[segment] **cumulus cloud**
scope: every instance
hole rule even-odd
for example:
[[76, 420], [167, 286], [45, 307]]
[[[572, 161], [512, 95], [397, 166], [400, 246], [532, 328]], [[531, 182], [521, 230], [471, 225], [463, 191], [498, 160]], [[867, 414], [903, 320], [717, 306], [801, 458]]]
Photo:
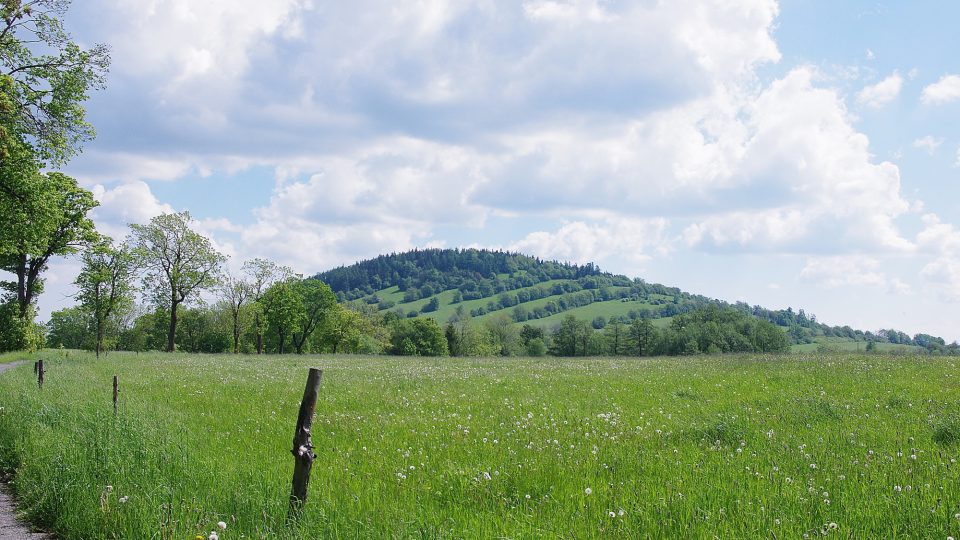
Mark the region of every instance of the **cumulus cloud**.
[[863, 88], [857, 95], [857, 102], [863, 105], [874, 108], [880, 108], [896, 99], [899, 95], [903, 84], [903, 78], [896, 72], [878, 83]]
[[612, 217], [600, 222], [573, 221], [564, 224], [555, 231], [539, 231], [533, 232], [508, 246], [508, 250], [532, 254], [545, 259], [553, 259], [583, 264], [589, 262], [600, 261], [612, 256], [619, 256], [635, 263], [646, 261], [654, 254], [664, 254], [670, 252], [670, 242], [667, 236], [667, 221], [661, 218], [643, 219]]
[[925, 87], [922, 91], [921, 98], [921, 102], [926, 105], [939, 105], [951, 102], [960, 99], [960, 75], [944, 75], [939, 81]]
[[943, 143], [944, 139], [940, 137], [935, 137], [928, 135], [914, 140], [913, 147], [924, 150], [931, 155], [935, 154], [937, 150]]
[[[772, 34], [779, 7], [774, 0], [645, 2], [559, 1], [554, 0], [396, 3], [385, 0], [319, 6], [303, 0], [189, 2], [185, 0], [103, 0], [130, 22], [112, 25], [118, 56], [110, 91], [92, 106], [95, 124], [107, 126], [95, 150], [76, 163], [89, 183], [135, 182], [259, 166], [277, 169], [271, 201], [254, 203], [253, 223], [239, 232], [234, 224], [209, 222], [211, 234], [237, 242], [238, 249], [274, 255], [307, 272], [376, 253], [435, 242], [438, 226], [481, 227], [492, 214], [536, 215], [557, 221], [555, 231], [517, 229], [515, 244], [562, 254], [562, 239], [580, 242], [577, 253], [647, 253], [655, 247], [609, 242], [604, 235], [618, 218], [665, 224], [664, 237], [680, 237], [695, 249], [834, 253], [861, 246], [900, 252], [911, 248], [894, 221], [910, 207], [900, 193], [899, 168], [871, 156], [867, 138], [856, 130], [838, 91], [825, 87], [816, 69], [803, 65], [768, 83], [757, 77], [758, 68], [781, 60]], [[864, 94], [864, 104], [881, 103], [899, 90], [903, 80], [896, 72]]]
[[142, 224], [148, 222], [152, 218], [163, 213], [170, 213], [175, 211], [169, 204], [161, 203], [154, 195], [147, 184], [141, 181], [134, 181], [120, 184], [112, 188], [107, 188], [102, 185], [95, 185], [92, 190], [95, 199], [101, 204], [91, 212], [91, 216], [100, 231], [117, 240], [123, 239], [128, 233], [128, 225], [132, 223]]
[[259, 46], [265, 45], [265, 39], [279, 33], [285, 37], [295, 38], [303, 34], [299, 14], [310, 5], [307, 0], [208, 0], [201, 2], [186, 0], [142, 0], [126, 1], [112, 0], [112, 9], [102, 11], [123, 20], [124, 24], [116, 27], [119, 31], [110, 41], [115, 44], [115, 65], [126, 73], [141, 76], [159, 76], [169, 82], [159, 88], [163, 97], [187, 97], [175, 94], [178, 90], [223, 92], [247, 70]]
[[[480, 226], [486, 218], [487, 209], [471, 205], [467, 200], [471, 183], [477, 182], [477, 155], [471, 150], [402, 137], [385, 139], [350, 154], [308, 159], [277, 168], [277, 184], [268, 204], [255, 210], [256, 223], [242, 230], [241, 239], [250, 251], [282, 260], [307, 273], [380, 253], [404, 250], [430, 242], [432, 228], [443, 223], [466, 226]], [[300, 179], [304, 170], [315, 171]]]
[[920, 274], [925, 283], [944, 299], [955, 302], [960, 301], [960, 259], [946, 256], [937, 258], [923, 267]]
[[841, 256], [817, 257], [809, 258], [800, 274], [800, 279], [830, 288], [854, 286], [862, 286], [883, 288], [889, 292], [899, 294], [910, 294], [910, 286], [898, 278], [891, 278], [879, 270], [880, 261], [873, 257], [857, 255], [843, 255]]
[[960, 256], [960, 229], [950, 223], [944, 223], [939, 216], [933, 213], [929, 213], [922, 216], [923, 229], [916, 236], [917, 245], [926, 252], [930, 253]]
[[900, 233], [894, 220], [910, 208], [901, 195], [899, 169], [889, 162], [873, 163], [867, 137], [854, 129], [842, 99], [835, 90], [814, 86], [815, 70], [804, 67], [795, 69], [769, 87], [745, 107], [747, 137], [736, 175], [753, 190], [774, 189], [776, 196], [766, 203], [767, 208], [722, 212], [690, 226], [685, 233], [691, 244], [727, 248], [737, 245], [756, 248], [780, 248], [803, 252], [848, 249], [856, 245], [865, 245], [884, 250], [907, 250], [912, 246]]

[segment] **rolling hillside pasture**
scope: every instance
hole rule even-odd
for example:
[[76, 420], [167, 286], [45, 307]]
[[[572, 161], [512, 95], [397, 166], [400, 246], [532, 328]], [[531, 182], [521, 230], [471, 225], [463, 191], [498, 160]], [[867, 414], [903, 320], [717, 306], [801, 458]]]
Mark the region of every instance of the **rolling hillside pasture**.
[[[843, 538], [944, 538], [960, 534], [960, 359], [858, 355], [708, 356], [676, 358], [478, 359], [323, 356], [228, 356], [113, 353], [97, 362], [88, 353], [41, 352], [48, 366], [47, 383], [38, 391], [29, 364], [0, 375], [0, 464], [16, 471], [15, 489], [27, 516], [67, 539], [207, 537], [220, 520], [228, 525], [219, 538], [528, 538], [551, 537], [594, 538], [792, 538], [825, 536]], [[289, 446], [308, 365], [325, 369], [313, 436], [317, 458], [305, 512], [297, 523], [288, 523], [286, 510], [292, 464]], [[115, 418], [110, 403], [111, 376], [121, 377], [121, 407]]]
[[[778, 325], [798, 352], [820, 351], [822, 344], [836, 351], [865, 349], [868, 342], [876, 344], [878, 350], [905, 353], [924, 350], [932, 354], [957, 354], [958, 348], [939, 337], [921, 333], [912, 336], [892, 328], [867, 330], [823, 324], [802, 309], [770, 309], [741, 302], [732, 303], [684, 291], [678, 288], [605, 272], [592, 264], [581, 265], [543, 260], [522, 254], [468, 248], [464, 249], [426, 249], [385, 255], [319, 273], [313, 277], [327, 282], [341, 301], [379, 304], [381, 312], [401, 313], [405, 317], [426, 316], [444, 325], [460, 306], [478, 322], [501, 313], [510, 316], [516, 325], [529, 324], [549, 330], [570, 314], [589, 323], [598, 317], [623, 319], [649, 318], [660, 328], [666, 327], [675, 316], [706, 307], [733, 309], [756, 319]], [[538, 289], [548, 291], [546, 296], [527, 294]], [[453, 303], [459, 295], [465, 301]], [[416, 300], [403, 302], [412, 295]], [[431, 311], [423, 311], [429, 304]]]
[[[487, 309], [491, 302], [496, 303], [500, 294], [513, 294], [538, 288], [552, 289], [555, 285], [574, 284], [573, 280], [557, 280], [548, 281], [532, 286], [508, 291], [477, 299], [465, 300], [454, 304], [455, 289], [438, 292], [430, 296], [409, 302], [403, 302], [403, 293], [394, 286], [376, 292], [365, 299], [375, 298], [395, 303], [382, 311], [402, 310], [405, 314], [415, 310], [422, 316], [429, 317], [444, 325], [460, 306], [468, 313], [479, 308]], [[610, 316], [628, 318], [631, 310], [638, 311], [643, 309], [656, 310], [660, 303], [672, 302], [672, 297], [651, 294], [649, 298], [636, 300], [618, 298], [611, 300], [595, 302], [589, 305], [569, 309], [542, 319], [531, 319], [524, 321], [534, 325], [548, 327], [559, 322], [565, 315], [573, 314], [580, 318], [584, 318], [589, 315], [591, 319], [599, 315], [609, 318]], [[564, 294], [552, 294], [546, 297], [519, 303], [515, 306], [493, 310], [473, 318], [480, 320], [488, 316], [502, 313], [512, 315], [514, 308], [518, 306], [529, 312], [545, 306], [551, 302], [557, 302]], [[424, 306], [434, 297], [438, 298], [439, 308], [432, 312], [422, 312]], [[606, 287], [614, 295], [629, 290], [629, 287]]]
[[[527, 321], [531, 325], [549, 329], [559, 325], [564, 317], [571, 315], [583, 320], [591, 321], [598, 317], [610, 318], [623, 316], [631, 310], [638, 310], [651, 307], [650, 304], [640, 301], [633, 301], [623, 302], [619, 300], [609, 300], [611, 301], [596, 302], [589, 305], [575, 308], [544, 318]], [[673, 317], [661, 317], [651, 321], [657, 328], [663, 328], [669, 325]]]
[[[654, 311], [664, 304], [673, 302], [674, 297], [660, 294], [650, 294], [644, 299], [635, 300], [628, 298], [594, 302], [585, 306], [571, 308], [547, 317], [532, 319], [516, 324], [527, 324], [549, 330], [559, 325], [563, 318], [572, 315], [582, 320], [591, 321], [598, 317], [620, 317], [627, 320], [631, 311], [637, 313], [644, 309]], [[453, 303], [454, 289], [439, 292], [428, 297], [409, 302], [403, 302], [403, 292], [394, 286], [376, 292], [372, 297], [397, 304], [381, 311], [401, 310], [405, 312], [416, 311], [422, 316], [431, 318], [443, 325], [449, 320], [459, 306], [468, 313], [478, 308], [485, 307], [499, 295]], [[867, 342], [843, 337], [814, 336], [814, 343], [792, 345], [791, 352], [817, 352], [823, 344], [832, 350], [844, 352], [864, 352]], [[920, 346], [875, 343], [878, 352], [915, 353], [924, 351]], [[544, 306], [550, 302], [556, 302], [563, 295], [552, 295], [547, 297], [516, 304], [528, 312]], [[548, 281], [534, 286], [508, 291], [513, 294], [538, 287], [552, 288], [573, 281], [557, 279]], [[474, 317], [475, 322], [481, 322], [490, 317], [502, 314], [512, 315], [514, 307], [493, 311]], [[422, 308], [434, 297], [438, 299], [439, 307], [436, 311], [421, 313]], [[651, 320], [656, 328], [666, 328], [673, 317], [659, 317]], [[609, 287], [617, 293], [627, 287]], [[689, 302], [685, 299], [680, 299], [679, 306]]]

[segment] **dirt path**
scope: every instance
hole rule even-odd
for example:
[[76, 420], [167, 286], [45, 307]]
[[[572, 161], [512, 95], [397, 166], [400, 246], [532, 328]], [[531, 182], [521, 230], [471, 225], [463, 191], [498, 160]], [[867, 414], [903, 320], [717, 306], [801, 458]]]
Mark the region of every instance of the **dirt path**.
[[[29, 527], [16, 519], [15, 507], [12, 499], [9, 495], [6, 484], [0, 483], [0, 540], [52, 540], [52, 536], [42, 533], [34, 533], [30, 531]], [[0, 373], [13, 368], [24, 363], [24, 361], [20, 361], [4, 364], [0, 364]]]

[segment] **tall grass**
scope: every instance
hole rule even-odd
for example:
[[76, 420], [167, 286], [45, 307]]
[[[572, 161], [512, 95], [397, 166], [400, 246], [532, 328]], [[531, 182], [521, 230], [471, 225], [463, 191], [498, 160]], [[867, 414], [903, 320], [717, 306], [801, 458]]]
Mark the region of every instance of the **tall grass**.
[[[960, 537], [960, 435], [960, 371], [957, 358], [892, 359], [876, 356], [703, 357], [663, 359], [427, 359], [341, 356], [299, 357], [214, 356], [112, 353], [99, 361], [84, 353], [41, 352], [49, 371], [43, 391], [38, 390], [29, 364], [0, 375], [0, 466], [16, 469], [15, 490], [28, 517], [68, 539], [206, 537], [221, 520], [228, 525], [219, 538], [530, 538], [553, 537], [795, 538], [804, 536], [937, 538]], [[318, 456], [305, 511], [298, 523], [287, 522], [292, 434], [308, 365], [325, 369], [313, 438]], [[115, 418], [111, 403], [111, 377], [121, 376], [121, 407]]]

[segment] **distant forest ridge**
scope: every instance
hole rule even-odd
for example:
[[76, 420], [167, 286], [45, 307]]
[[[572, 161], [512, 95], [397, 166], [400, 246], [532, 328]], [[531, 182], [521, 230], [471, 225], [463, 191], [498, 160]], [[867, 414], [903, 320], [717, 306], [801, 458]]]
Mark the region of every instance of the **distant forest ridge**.
[[799, 309], [772, 310], [739, 302], [733, 303], [685, 292], [676, 287], [647, 283], [642, 279], [602, 272], [593, 262], [582, 265], [546, 260], [519, 253], [467, 248], [463, 249], [420, 249], [380, 256], [320, 273], [313, 277], [328, 284], [341, 302], [360, 301], [409, 317], [431, 316], [444, 324], [445, 304], [470, 306], [469, 315], [480, 317], [492, 312], [506, 310], [516, 323], [540, 320], [554, 321], [554, 315], [593, 304], [598, 309], [577, 311], [599, 314], [592, 321], [595, 329], [603, 328], [610, 316], [621, 320], [670, 318], [709, 305], [735, 309], [784, 328], [793, 344], [811, 344], [832, 338], [939, 349], [947, 345], [942, 338], [922, 333], [911, 336], [894, 328], [866, 331], [844, 326], [829, 326], [818, 322], [816, 316]]

